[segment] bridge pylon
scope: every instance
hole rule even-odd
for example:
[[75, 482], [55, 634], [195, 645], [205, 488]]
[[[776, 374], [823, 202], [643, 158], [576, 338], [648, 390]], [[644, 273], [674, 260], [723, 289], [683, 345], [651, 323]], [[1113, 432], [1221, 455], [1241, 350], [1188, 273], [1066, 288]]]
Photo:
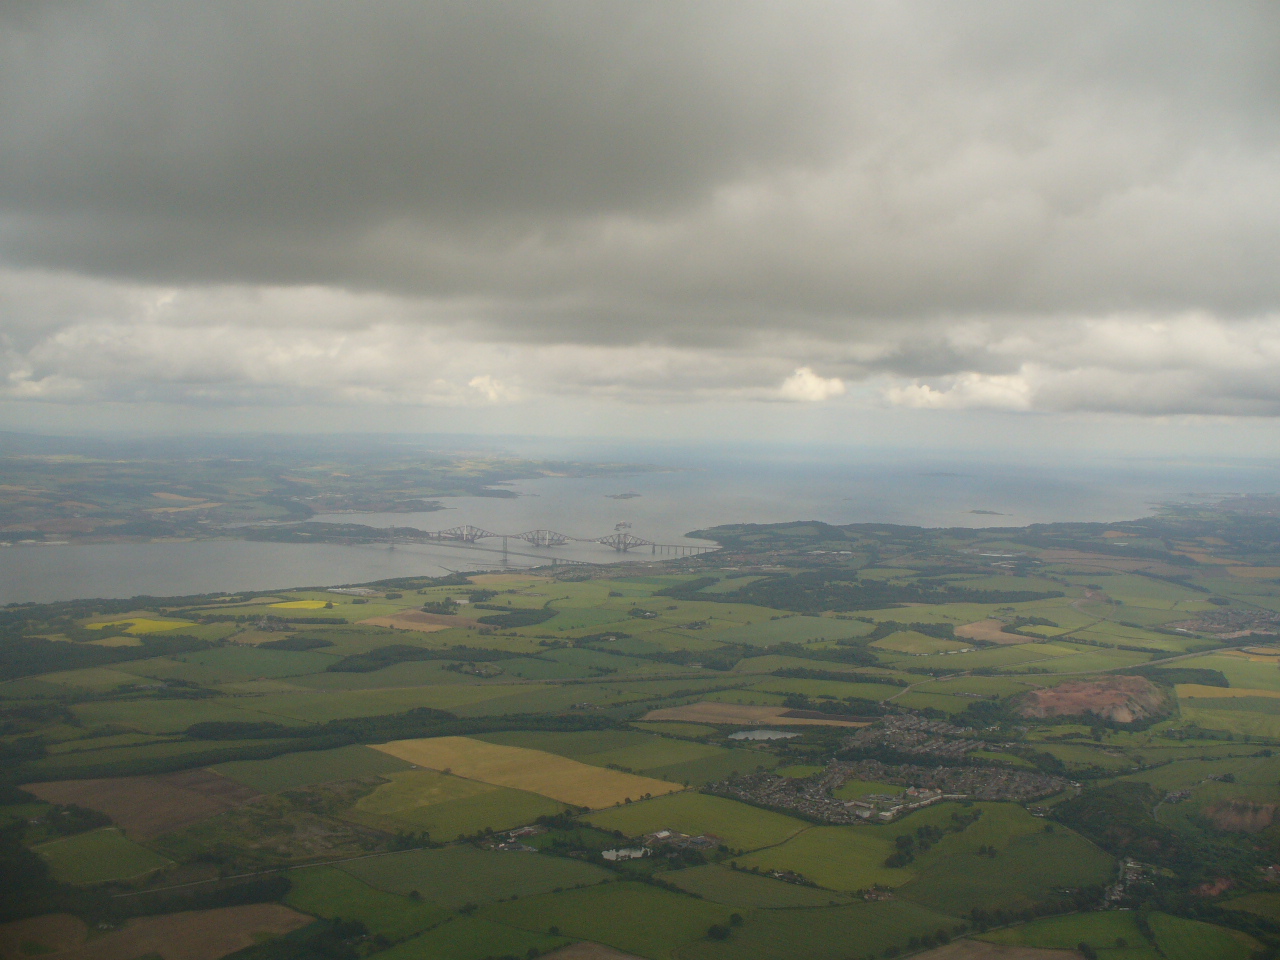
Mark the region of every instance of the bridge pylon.
[[560, 546], [569, 542], [571, 538], [564, 534], [552, 530], [538, 529], [515, 535], [517, 539], [521, 539], [535, 546], [540, 547]]
[[626, 552], [633, 548], [643, 546], [657, 547], [655, 542], [638, 537], [626, 532], [615, 533], [615, 534], [595, 539], [590, 542], [596, 542], [610, 547], [619, 552]]
[[464, 524], [460, 526], [439, 531], [432, 535], [435, 539], [473, 543], [481, 539], [494, 538], [502, 535], [468, 524]]

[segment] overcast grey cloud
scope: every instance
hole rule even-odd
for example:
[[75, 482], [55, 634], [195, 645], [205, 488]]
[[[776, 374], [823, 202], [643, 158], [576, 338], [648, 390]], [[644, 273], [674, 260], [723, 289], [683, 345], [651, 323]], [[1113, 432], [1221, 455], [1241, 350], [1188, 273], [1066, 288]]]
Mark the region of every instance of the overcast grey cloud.
[[1280, 8], [1271, 3], [322, 3], [66, 3], [0, 5], [0, 391], [13, 401], [199, 404], [402, 405], [494, 408], [552, 396], [632, 405], [708, 401], [957, 409], [1275, 416], [1280, 410]]

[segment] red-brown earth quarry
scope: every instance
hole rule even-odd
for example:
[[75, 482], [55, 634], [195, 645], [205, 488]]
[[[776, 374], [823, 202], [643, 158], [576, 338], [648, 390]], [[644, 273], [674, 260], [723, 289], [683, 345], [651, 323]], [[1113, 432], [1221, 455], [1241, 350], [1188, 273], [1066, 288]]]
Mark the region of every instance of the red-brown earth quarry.
[[1021, 716], [1036, 718], [1092, 714], [1101, 718], [1123, 723], [1128, 723], [1158, 714], [1165, 706], [1165, 695], [1159, 687], [1142, 677], [1128, 676], [1112, 676], [1094, 680], [1065, 682], [1052, 687], [1036, 690], [1026, 695], [1019, 709]]

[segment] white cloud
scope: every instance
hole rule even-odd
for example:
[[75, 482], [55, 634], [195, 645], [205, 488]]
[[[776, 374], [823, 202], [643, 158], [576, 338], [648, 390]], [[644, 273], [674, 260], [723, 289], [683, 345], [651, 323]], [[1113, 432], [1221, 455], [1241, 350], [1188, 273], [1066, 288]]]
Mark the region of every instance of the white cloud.
[[490, 403], [508, 402], [518, 399], [518, 394], [507, 385], [488, 374], [474, 376], [468, 383], [468, 386], [476, 391]]
[[482, 5], [436, 0], [352, 6], [308, 0], [305, 18], [271, 0], [250, 4], [30, 5], [0, 23], [0, 398], [24, 402], [441, 407], [492, 410], [546, 398], [585, 405], [733, 404], [781, 416], [842, 415], [878, 403], [923, 410], [1086, 411], [1280, 416], [1280, 138], [1272, 45], [1280, 15], [1268, 4], [1182, 5], [1174, 16], [1154, 4], [867, 2], [661, 4], [552, 0], [491, 15]]
[[823, 378], [817, 374], [808, 366], [797, 368], [791, 376], [784, 380], [778, 389], [779, 399], [796, 402], [820, 402], [846, 394], [846, 387], [843, 381], [838, 378]]
[[891, 404], [919, 409], [967, 409], [971, 408], [1025, 410], [1031, 408], [1031, 387], [1026, 377], [968, 373], [948, 378], [945, 385], [937, 388], [918, 382], [886, 388], [885, 395]]

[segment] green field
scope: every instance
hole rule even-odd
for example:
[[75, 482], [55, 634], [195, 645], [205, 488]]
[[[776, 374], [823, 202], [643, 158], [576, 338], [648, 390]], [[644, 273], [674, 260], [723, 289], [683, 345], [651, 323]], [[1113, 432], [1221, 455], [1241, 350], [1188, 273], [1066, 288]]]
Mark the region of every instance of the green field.
[[646, 774], [654, 770], [687, 764], [698, 764], [731, 756], [731, 752], [719, 747], [624, 730], [573, 733], [540, 733], [518, 732], [483, 734], [475, 738], [490, 742], [545, 751], [597, 766], [615, 766]]
[[670, 872], [663, 878], [679, 887], [704, 898], [736, 908], [770, 908], [779, 909], [826, 906], [845, 900], [844, 896], [832, 892], [784, 882], [741, 870], [736, 871], [717, 864], [708, 865]]
[[[1257, 948], [1256, 942], [1241, 933], [1212, 925], [1155, 912], [1148, 917], [1155, 943], [1149, 943], [1138, 927], [1132, 912], [1101, 912], [1035, 921], [1022, 926], [983, 935], [979, 938], [994, 943], [1055, 949], [1072, 949], [1079, 943], [1089, 943], [1104, 960], [1208, 960], [1247, 960]], [[1122, 940], [1127, 946], [1117, 946]]]
[[1275, 691], [1280, 691], [1280, 670], [1275, 663], [1263, 661], [1252, 661], [1243, 657], [1223, 655], [1207, 654], [1203, 656], [1182, 661], [1177, 665], [1216, 670], [1224, 674], [1233, 688], [1256, 689]]
[[685, 783], [696, 787], [711, 782], [725, 779], [733, 775], [761, 769], [773, 769], [781, 760], [776, 755], [748, 749], [725, 749], [714, 755], [701, 759], [653, 768], [645, 771], [646, 775], [672, 782]]
[[[966, 914], [973, 909], [1019, 909], [1053, 897], [1058, 890], [1105, 884], [1114, 872], [1114, 859], [1082, 838], [1058, 825], [1052, 834], [1043, 831], [1019, 835], [1012, 825], [985, 830], [981, 821], [966, 833], [947, 836], [931, 851], [918, 859], [917, 879], [902, 888], [903, 896], [948, 913]], [[996, 856], [982, 856], [977, 851], [984, 841], [996, 849]]]
[[854, 621], [846, 621], [815, 617], [797, 616], [780, 618], [719, 631], [712, 636], [715, 640], [726, 643], [737, 643], [766, 647], [785, 642], [802, 643], [818, 640], [831, 640], [864, 636], [873, 629], [868, 625]]
[[870, 700], [882, 700], [900, 693], [903, 688], [879, 683], [859, 683], [831, 680], [795, 679], [770, 679], [752, 685], [749, 689], [753, 693], [757, 691], [779, 694], [797, 693], [810, 697], [832, 697], [840, 699], [852, 697]]
[[965, 649], [972, 646], [968, 643], [934, 637], [914, 631], [898, 631], [870, 644], [877, 649], [911, 655], [925, 655]]
[[220, 764], [213, 768], [218, 773], [265, 793], [293, 790], [333, 781], [385, 775], [410, 769], [409, 764], [385, 753], [362, 746], [350, 746], [330, 750], [295, 753], [261, 761], [236, 761]]
[[675, 737], [692, 737], [699, 738], [713, 735], [717, 732], [715, 727], [699, 724], [671, 721], [653, 721], [649, 722], [634, 722], [632, 726], [643, 731]]
[[882, 957], [889, 948], [905, 954], [912, 937], [941, 930], [949, 935], [961, 921], [900, 900], [895, 902], [864, 903], [820, 909], [794, 910], [757, 910], [746, 915], [744, 924], [733, 931], [727, 941], [717, 942], [702, 938], [680, 951], [681, 960], [847, 960], [851, 957]]
[[1205, 729], [1224, 731], [1240, 736], [1248, 736], [1274, 740], [1280, 739], [1280, 715], [1274, 712], [1280, 701], [1273, 698], [1257, 698], [1244, 697], [1235, 698], [1179, 700], [1179, 711], [1183, 720], [1194, 723]]
[[932, 709], [941, 710], [950, 714], [960, 713], [967, 709], [974, 699], [941, 694], [918, 692], [914, 690], [893, 698], [894, 704], [911, 709]]
[[826, 888], [839, 891], [857, 891], [878, 885], [897, 887], [913, 878], [914, 872], [909, 868], [888, 868], [883, 866], [884, 861], [894, 850], [894, 834], [891, 827], [858, 826], [854, 827], [813, 827], [783, 844], [737, 859], [740, 866], [749, 869], [793, 871]]
[[612, 876], [605, 870], [576, 860], [540, 854], [486, 851], [463, 845], [430, 850], [419, 850], [339, 864], [340, 869], [372, 887], [406, 896], [415, 890], [426, 900], [455, 910], [469, 903], [480, 903], [512, 897], [526, 897], [554, 890], [598, 883]]
[[437, 925], [452, 917], [451, 913], [439, 905], [376, 889], [333, 867], [314, 867], [291, 870], [288, 875], [292, 886], [284, 901], [286, 905], [321, 918], [337, 918], [362, 921], [371, 933], [384, 936], [393, 941], [401, 940]]
[[619, 830], [631, 838], [668, 828], [692, 835], [713, 834], [733, 849], [753, 850], [780, 843], [807, 828], [808, 824], [794, 818], [727, 799], [694, 792], [682, 792], [589, 814], [585, 820], [605, 830]]
[[55, 780], [109, 775], [113, 770], [121, 774], [137, 772], [137, 767], [158, 763], [171, 763], [179, 767], [196, 767], [225, 760], [228, 754], [258, 747], [270, 748], [286, 745], [290, 741], [267, 741], [241, 740], [229, 741], [166, 740], [140, 744], [56, 754], [31, 762], [24, 770], [30, 780]]
[[55, 879], [71, 884], [86, 885], [138, 877], [169, 865], [171, 861], [130, 840], [117, 828], [107, 827], [48, 842], [36, 850], [48, 864]]
[[286, 725], [297, 725], [291, 718], [257, 712], [265, 697], [240, 699], [228, 697], [196, 700], [149, 700], [79, 703], [72, 710], [86, 724], [113, 725], [144, 733], [159, 734], [178, 734], [194, 723], [209, 721], [263, 722], [272, 721]]
[[558, 814], [566, 808], [564, 804], [540, 795], [427, 770], [404, 770], [384, 776], [388, 781], [360, 800], [345, 816], [356, 822], [390, 832], [403, 830], [428, 833], [437, 840], [450, 840], [486, 829], [503, 830], [532, 823], [540, 816]]
[[567, 938], [531, 932], [473, 917], [453, 918], [425, 933], [376, 954], [384, 960], [482, 960], [500, 957], [528, 957], [533, 949], [539, 954], [548, 952], [569, 942]]
[[1047, 643], [1029, 643], [1017, 645], [988, 648], [969, 653], [952, 654], [913, 658], [911, 666], [923, 665], [944, 667], [949, 671], [959, 672], [982, 667], [1016, 669], [1030, 665], [1042, 668], [1049, 668], [1054, 660], [1074, 655], [1077, 651], [1073, 649], [1063, 649]]
[[1220, 904], [1223, 909], [1239, 910], [1258, 915], [1274, 923], [1280, 923], [1280, 893], [1274, 892], [1257, 892], [1238, 897]]
[[[983, 929], [991, 942], [1068, 951], [1085, 942], [1105, 960], [1239, 960], [1279, 948], [1280, 896], [1266, 882], [1280, 827], [1268, 824], [1280, 780], [1280, 698], [1276, 658], [1251, 660], [1210, 639], [1211, 628], [1272, 629], [1267, 611], [1280, 611], [1280, 569], [1248, 579], [1187, 558], [1206, 552], [1244, 566], [1272, 561], [1258, 535], [1280, 520], [1192, 510], [1112, 524], [1045, 524], [1034, 528], [925, 530], [888, 524], [733, 524], [714, 533], [724, 552], [610, 568], [599, 565], [435, 578], [408, 576], [372, 585], [367, 604], [317, 588], [189, 598], [65, 602], [6, 606], [4, 628], [14, 651], [0, 660], [0, 744], [13, 780], [47, 803], [8, 789], [0, 820], [11, 840], [47, 860], [56, 879], [103, 889], [6, 890], [12, 917], [74, 912], [93, 929], [117, 895], [151, 890], [145, 906], [180, 907], [290, 880], [281, 903], [318, 919], [361, 920], [369, 934], [333, 949], [392, 960], [524, 960], [582, 939], [646, 960], [895, 960]], [[1220, 670], [1231, 690], [1207, 674], [1139, 672], [1181, 694], [1168, 713], [1143, 722], [1022, 716], [1020, 694], [1193, 650], [1169, 671]], [[797, 723], [782, 741], [731, 741], [731, 732], [821, 717], [722, 708], [716, 722], [648, 721], [645, 716], [706, 702], [940, 719], [944, 714], [970, 732], [934, 730], [928, 739], [979, 738], [971, 754], [902, 739], [889, 721], [872, 750], [846, 727]], [[837, 803], [934, 781], [919, 768], [978, 766], [976, 782], [1013, 784], [1024, 801], [936, 803], [890, 823], [830, 824], [848, 815]], [[1149, 863], [1158, 882], [1132, 887], [1122, 909], [1057, 915], [1075, 904], [1094, 905], [1125, 855]], [[367, 622], [452, 598], [461, 606], [440, 630], [410, 630]], [[979, 647], [946, 629], [993, 618], [1021, 627], [1028, 643]], [[344, 496], [364, 495], [363, 478], [332, 463], [288, 470], [302, 483], [340, 481]], [[606, 861], [601, 854], [664, 830], [712, 838], [703, 845], [649, 839], [649, 855]], [[185, 621], [183, 626], [115, 639], [85, 626], [123, 620]], [[490, 612], [548, 609], [553, 618], [517, 629], [475, 624]], [[1182, 917], [1233, 918], [1265, 943]], [[732, 777], [747, 803], [698, 789]], [[1110, 691], [1081, 689], [1080, 709], [1104, 710]], [[476, 489], [453, 482], [411, 496], [451, 497]], [[831, 763], [878, 757], [850, 780]], [[1234, 886], [1211, 899], [1196, 888], [1221, 876]], [[1182, 634], [1157, 630], [1192, 616], [1207, 621]], [[262, 616], [296, 618], [287, 631], [266, 628]], [[275, 755], [307, 742], [350, 745]], [[116, 827], [55, 800], [106, 812]], [[832, 796], [792, 799], [840, 781]], [[267, 487], [280, 463], [251, 474]], [[1020, 600], [1014, 590], [1062, 594]], [[600, 960], [584, 947], [566, 957]]]
[[[1160, 960], [1160, 954], [1144, 937], [1132, 912], [1109, 911], [1085, 913], [1034, 921], [1007, 929], [979, 935], [978, 939], [999, 944], [1047, 949], [1074, 950], [1079, 943], [1087, 943], [1094, 947], [1105, 960]], [[1125, 947], [1117, 947], [1117, 941], [1124, 941]]]
[[620, 950], [656, 960], [672, 959], [678, 949], [704, 937], [712, 924], [727, 924], [731, 910], [724, 905], [672, 893], [639, 883], [616, 882], [489, 905], [480, 912], [483, 917], [527, 930], [545, 932], [554, 926], [567, 936], [603, 943]]

